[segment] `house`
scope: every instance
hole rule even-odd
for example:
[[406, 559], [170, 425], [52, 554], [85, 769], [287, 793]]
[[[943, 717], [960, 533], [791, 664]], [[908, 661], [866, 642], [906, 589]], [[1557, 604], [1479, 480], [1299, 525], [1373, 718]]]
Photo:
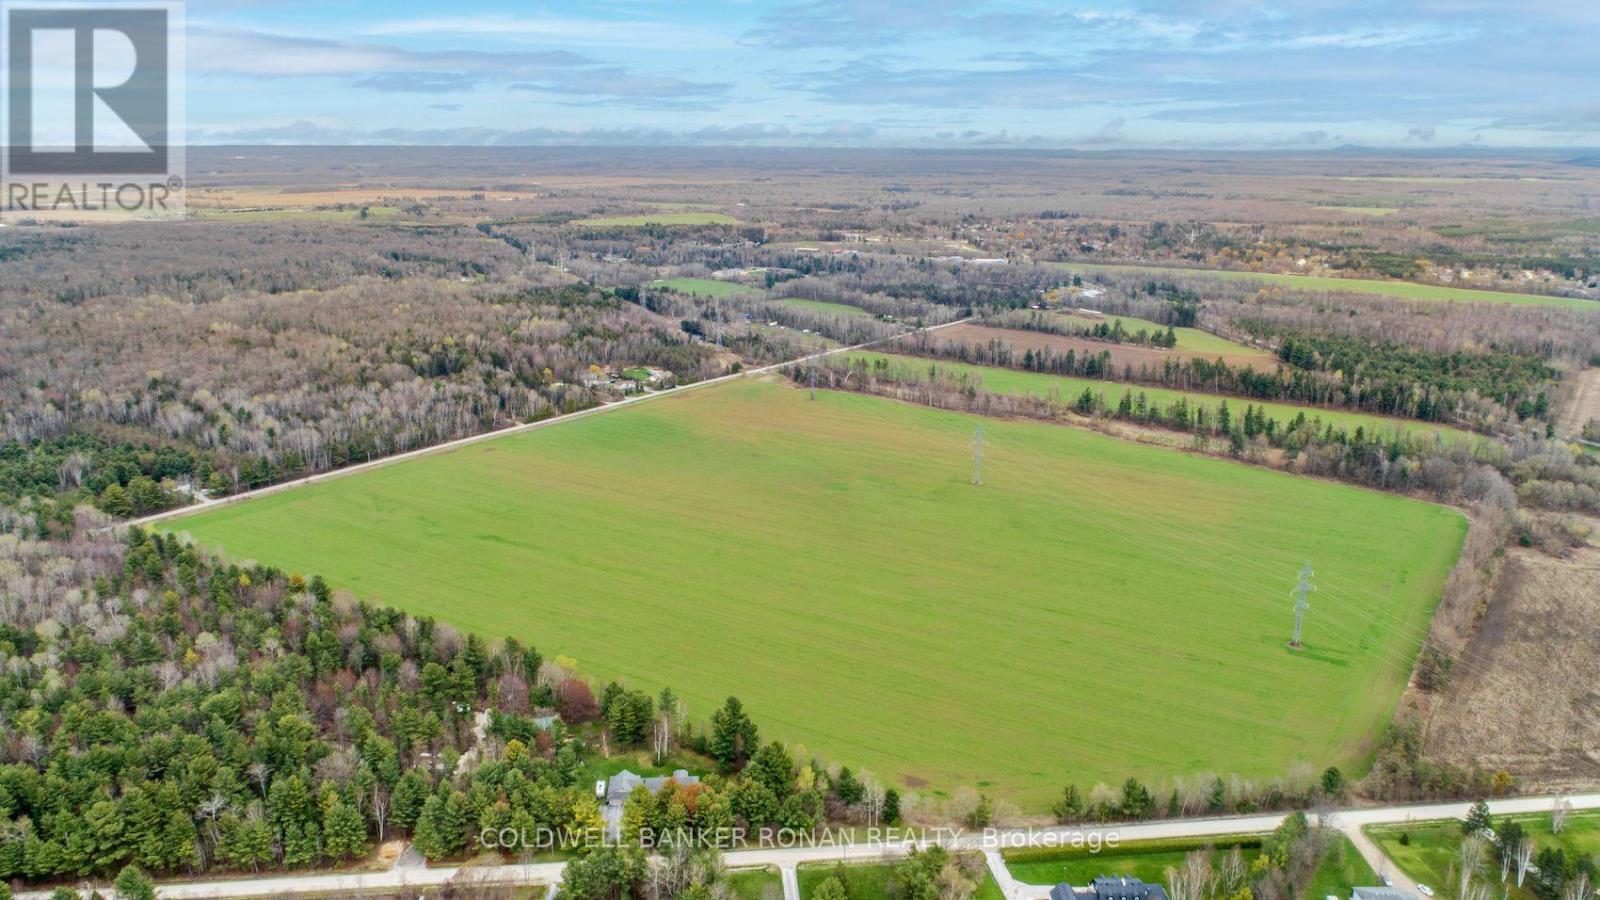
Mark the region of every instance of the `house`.
[[1397, 888], [1385, 886], [1374, 886], [1370, 887], [1357, 887], [1353, 888], [1350, 900], [1419, 900], [1416, 894]]
[[638, 787], [643, 786], [653, 794], [658, 792], [669, 782], [675, 782], [680, 785], [698, 785], [701, 779], [680, 768], [667, 776], [643, 777], [628, 770], [622, 770], [608, 780], [602, 798], [602, 816], [605, 821], [608, 836], [614, 839], [620, 836], [620, 825], [625, 804], [628, 798]]
[[1125, 877], [1115, 877], [1099, 876], [1087, 888], [1077, 888], [1065, 883], [1057, 885], [1050, 890], [1050, 900], [1167, 900], [1166, 890], [1160, 885]]

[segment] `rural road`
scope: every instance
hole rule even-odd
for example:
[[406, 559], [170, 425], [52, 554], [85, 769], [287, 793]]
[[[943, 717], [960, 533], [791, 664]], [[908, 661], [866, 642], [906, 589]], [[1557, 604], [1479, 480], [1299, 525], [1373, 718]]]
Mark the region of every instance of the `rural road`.
[[[407, 868], [357, 874], [309, 874], [235, 880], [177, 882], [159, 885], [159, 896], [173, 900], [274, 897], [299, 895], [356, 896], [381, 891], [455, 884], [500, 885], [558, 884], [565, 864], [559, 863], [473, 867]], [[1070, 840], [1115, 835], [1119, 843], [1140, 840], [1268, 832], [1283, 820], [1284, 813], [1248, 816], [1173, 820], [1124, 825], [1003, 830], [967, 833], [956, 830], [938, 843], [953, 850], [982, 852], [1009, 900], [1043, 900], [1050, 887], [1017, 883], [1005, 870], [1001, 850], [1016, 847], [1062, 844]], [[825, 842], [820, 845], [732, 851], [723, 854], [727, 868], [777, 867], [783, 880], [786, 900], [799, 900], [795, 868], [802, 863], [851, 862], [891, 859], [905, 855], [913, 845], [904, 842], [836, 844]], [[1471, 804], [1463, 802], [1344, 810], [1329, 813], [1329, 822], [1349, 833], [1375, 871], [1389, 873], [1399, 888], [1414, 889], [1414, 884], [1395, 869], [1359, 831], [1363, 826], [1465, 817]], [[1495, 815], [1545, 812], [1551, 810], [1555, 797], [1541, 796], [1489, 801]], [[1600, 809], [1600, 792], [1566, 797], [1574, 810]], [[49, 891], [19, 892], [15, 896], [27, 900], [48, 900]]]
[[967, 317], [946, 323], [915, 329], [889, 337], [854, 345], [831, 349], [786, 361], [713, 378], [671, 389], [629, 396], [614, 402], [568, 414], [491, 431], [324, 472], [289, 481], [215, 499], [207, 499], [193, 504], [118, 523], [131, 526], [144, 526], [193, 514], [208, 509], [242, 502], [324, 480], [336, 478], [501, 437], [554, 426], [660, 398], [676, 395], [747, 377], [764, 375], [793, 365], [802, 364], [835, 355], [866, 349], [926, 332], [931, 332], [972, 321], [976, 317]]

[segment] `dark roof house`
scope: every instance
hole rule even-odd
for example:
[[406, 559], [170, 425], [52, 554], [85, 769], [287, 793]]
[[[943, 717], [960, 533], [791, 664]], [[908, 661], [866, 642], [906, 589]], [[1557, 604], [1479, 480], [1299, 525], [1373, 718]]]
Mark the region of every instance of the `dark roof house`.
[[1166, 890], [1160, 885], [1130, 878], [1099, 876], [1086, 888], [1077, 888], [1065, 883], [1056, 885], [1050, 892], [1050, 900], [1167, 900]]

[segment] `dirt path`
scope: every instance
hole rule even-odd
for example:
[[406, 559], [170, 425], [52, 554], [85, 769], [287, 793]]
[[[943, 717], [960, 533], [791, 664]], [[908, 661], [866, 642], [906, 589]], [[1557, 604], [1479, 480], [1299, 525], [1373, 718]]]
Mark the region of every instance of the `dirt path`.
[[1577, 437], [1581, 435], [1583, 427], [1590, 419], [1600, 419], [1600, 368], [1588, 368], [1576, 375], [1576, 389], [1561, 418], [1559, 425], [1561, 433], [1568, 437]]

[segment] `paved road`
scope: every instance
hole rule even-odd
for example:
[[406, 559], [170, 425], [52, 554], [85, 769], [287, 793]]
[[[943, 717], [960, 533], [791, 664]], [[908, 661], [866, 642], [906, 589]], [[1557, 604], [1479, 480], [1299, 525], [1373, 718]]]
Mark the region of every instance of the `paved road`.
[[[408, 887], [439, 886], [450, 882], [500, 885], [557, 884], [565, 863], [462, 868], [393, 869], [385, 872], [357, 874], [305, 874], [241, 880], [181, 882], [161, 885], [160, 896], [176, 900], [292, 896], [297, 894], [352, 895]], [[1116, 837], [1119, 842], [1153, 839], [1267, 832], [1279, 825], [1285, 814], [1193, 819], [1086, 827], [1059, 827], [978, 832], [952, 831], [936, 842], [954, 850], [984, 852], [991, 871], [1005, 868], [999, 852], [1005, 848]], [[770, 866], [791, 872], [801, 863], [854, 862], [899, 858], [909, 852], [913, 843], [894, 842], [841, 844], [732, 851], [723, 854], [728, 868]], [[1464, 817], [1471, 804], [1464, 802], [1344, 810], [1331, 813], [1327, 824], [1338, 826], [1356, 838], [1363, 826]], [[1553, 807], [1553, 796], [1491, 800], [1490, 809], [1495, 815], [1547, 812]], [[1011, 900], [1033, 900], [1047, 896], [1048, 886], [1024, 885], [996, 872], [997, 879]], [[1389, 873], [1399, 887], [1415, 887], [1367, 841], [1363, 853], [1376, 871]], [[1566, 797], [1575, 810], [1600, 809], [1600, 792]], [[15, 895], [26, 900], [47, 900], [49, 892], [26, 892]], [[797, 900], [788, 894], [792, 884], [785, 875], [786, 900]]]
[[141, 526], [181, 517], [214, 507], [239, 503], [322, 480], [335, 478], [432, 454], [445, 452], [474, 443], [561, 424], [668, 396], [672, 396], [743, 378], [767, 374], [787, 367], [900, 340], [922, 332], [931, 332], [972, 321], [974, 316], [910, 331], [887, 338], [824, 351], [787, 361], [701, 381], [668, 390], [634, 395], [600, 406], [539, 421], [516, 425], [324, 472], [254, 490], [207, 500], [128, 521], [122, 524]]

